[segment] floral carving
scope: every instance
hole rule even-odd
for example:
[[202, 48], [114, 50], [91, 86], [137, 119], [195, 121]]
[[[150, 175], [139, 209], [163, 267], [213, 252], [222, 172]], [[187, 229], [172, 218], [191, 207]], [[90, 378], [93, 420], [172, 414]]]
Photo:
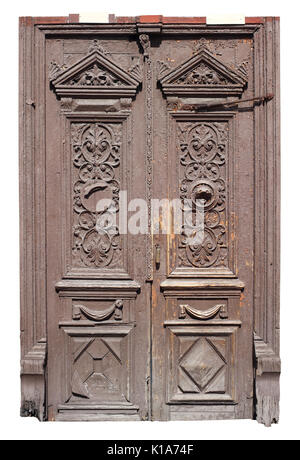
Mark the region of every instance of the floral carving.
[[178, 84], [189, 85], [225, 85], [231, 83], [228, 79], [219, 72], [205, 64], [206, 63], [202, 62], [197, 67], [186, 73], [179, 78], [174, 83]]
[[163, 77], [171, 68], [168, 63], [166, 63], [163, 61], [158, 60], [157, 63], [157, 78], [159, 79]]
[[[121, 244], [118, 228], [113, 220], [109, 222], [109, 216], [118, 211], [120, 186], [117, 174], [120, 163], [121, 135], [121, 123], [106, 124], [100, 123], [72, 123], [71, 130], [71, 137], [74, 171], [73, 175], [74, 179], [74, 201], [73, 206], [74, 216], [73, 239], [73, 258], [76, 266], [84, 266], [97, 268], [112, 267], [119, 263]], [[108, 205], [104, 208], [98, 209], [98, 202], [91, 196], [96, 192], [100, 192], [100, 197], [106, 198]]]
[[99, 40], [95, 39], [93, 40], [92, 40], [89, 47], [88, 52], [91, 53], [95, 51], [98, 51], [104, 55], [110, 54], [109, 53], [103, 46]]
[[140, 62], [136, 62], [129, 68], [128, 72], [135, 77], [138, 81], [142, 81], [143, 75], [143, 71]]
[[58, 65], [55, 61], [51, 61], [48, 67], [48, 71], [49, 71], [48, 75], [50, 82], [54, 80], [67, 69], [67, 66], [65, 65]]
[[194, 43], [193, 49], [194, 53], [197, 53], [204, 49], [206, 50], [210, 50], [211, 42], [209, 42], [206, 38], [202, 37], [202, 38]]
[[97, 63], [87, 70], [79, 74], [71, 79], [68, 84], [72, 85], [83, 86], [109, 86], [107, 87], [116, 86], [122, 86], [123, 82], [115, 76], [115, 75], [100, 67], [101, 66]]
[[180, 197], [183, 203], [188, 203], [191, 210], [195, 210], [201, 200], [204, 210], [204, 237], [201, 241], [197, 239], [191, 244], [188, 237], [191, 223], [186, 220], [182, 228], [179, 247], [179, 265], [184, 266], [193, 266], [199, 268], [206, 268], [212, 266], [225, 266], [227, 258], [227, 242], [225, 222], [226, 218], [226, 187], [225, 182], [226, 168], [226, 158], [228, 138], [228, 127], [226, 123], [197, 122], [195, 123], [183, 122], [178, 124], [177, 132], [178, 138], [178, 149], [180, 153]]

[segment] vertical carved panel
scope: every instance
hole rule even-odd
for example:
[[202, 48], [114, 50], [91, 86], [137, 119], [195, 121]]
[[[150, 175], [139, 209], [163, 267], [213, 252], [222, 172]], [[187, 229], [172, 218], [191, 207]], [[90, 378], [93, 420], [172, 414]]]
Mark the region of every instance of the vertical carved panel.
[[181, 201], [187, 200], [191, 207], [204, 206], [204, 241], [193, 244], [187, 244], [187, 224], [185, 220], [179, 245], [179, 266], [200, 268], [215, 267], [226, 267], [228, 263], [227, 259], [228, 253], [228, 238], [226, 230], [226, 199], [227, 195], [226, 184], [226, 163], [228, 159], [228, 123], [196, 121], [198, 122], [177, 122], [177, 137], [180, 166], [179, 170], [180, 192]]
[[146, 242], [146, 275], [147, 281], [153, 280], [153, 266], [152, 241], [150, 236], [152, 232], [151, 225], [151, 205], [153, 181], [153, 67], [152, 60], [149, 54], [151, 46], [149, 36], [146, 34], [141, 34], [139, 38], [143, 50], [145, 66], [145, 99], [146, 112], [145, 155], [146, 183], [146, 194], [148, 217], [148, 234]]
[[[73, 266], [78, 267], [103, 268], [112, 268], [120, 266], [121, 244], [118, 227], [115, 223], [105, 222], [104, 214], [109, 213], [114, 207], [118, 212], [119, 202], [120, 180], [120, 169], [122, 142], [122, 123], [108, 123], [98, 122], [88, 123], [72, 122], [71, 127], [71, 140], [73, 171]], [[108, 204], [104, 208], [98, 204], [100, 199], [106, 199]]]

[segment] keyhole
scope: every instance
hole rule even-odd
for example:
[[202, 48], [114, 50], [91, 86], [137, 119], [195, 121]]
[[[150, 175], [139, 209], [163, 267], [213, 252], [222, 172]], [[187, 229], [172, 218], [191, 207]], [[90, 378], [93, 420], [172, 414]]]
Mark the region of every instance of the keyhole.
[[200, 200], [205, 203], [202, 204], [204, 204], [210, 200], [211, 199], [211, 195], [208, 191], [202, 190], [204, 191], [200, 191], [195, 194], [195, 199], [196, 201]]

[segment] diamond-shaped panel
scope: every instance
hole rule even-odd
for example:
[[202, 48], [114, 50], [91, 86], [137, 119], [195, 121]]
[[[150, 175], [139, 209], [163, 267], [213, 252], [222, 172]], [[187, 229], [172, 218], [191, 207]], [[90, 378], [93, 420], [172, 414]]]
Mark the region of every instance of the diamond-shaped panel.
[[90, 354], [93, 359], [103, 359], [104, 356], [109, 353], [109, 351], [102, 341], [102, 340], [97, 338], [97, 339], [93, 340], [95, 341], [89, 346], [88, 351], [89, 355]]
[[82, 343], [80, 348], [78, 348], [78, 357], [74, 362], [74, 371], [72, 379], [72, 392], [75, 397], [81, 397], [89, 399], [105, 400], [123, 400], [124, 397], [121, 391], [121, 377], [122, 365], [119, 357], [120, 353], [120, 338], [116, 338], [107, 339], [108, 345], [101, 338], [96, 338], [88, 343]]
[[202, 392], [209, 383], [224, 366], [225, 364], [217, 352], [208, 342], [205, 338], [199, 338], [182, 359], [180, 366], [200, 389]]

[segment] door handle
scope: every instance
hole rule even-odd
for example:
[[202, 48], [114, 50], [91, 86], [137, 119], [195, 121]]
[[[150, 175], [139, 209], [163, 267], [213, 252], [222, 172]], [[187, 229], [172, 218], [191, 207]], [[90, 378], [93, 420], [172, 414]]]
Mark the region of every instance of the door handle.
[[155, 264], [157, 269], [159, 268], [161, 259], [161, 249], [159, 245], [157, 244], [155, 247]]

